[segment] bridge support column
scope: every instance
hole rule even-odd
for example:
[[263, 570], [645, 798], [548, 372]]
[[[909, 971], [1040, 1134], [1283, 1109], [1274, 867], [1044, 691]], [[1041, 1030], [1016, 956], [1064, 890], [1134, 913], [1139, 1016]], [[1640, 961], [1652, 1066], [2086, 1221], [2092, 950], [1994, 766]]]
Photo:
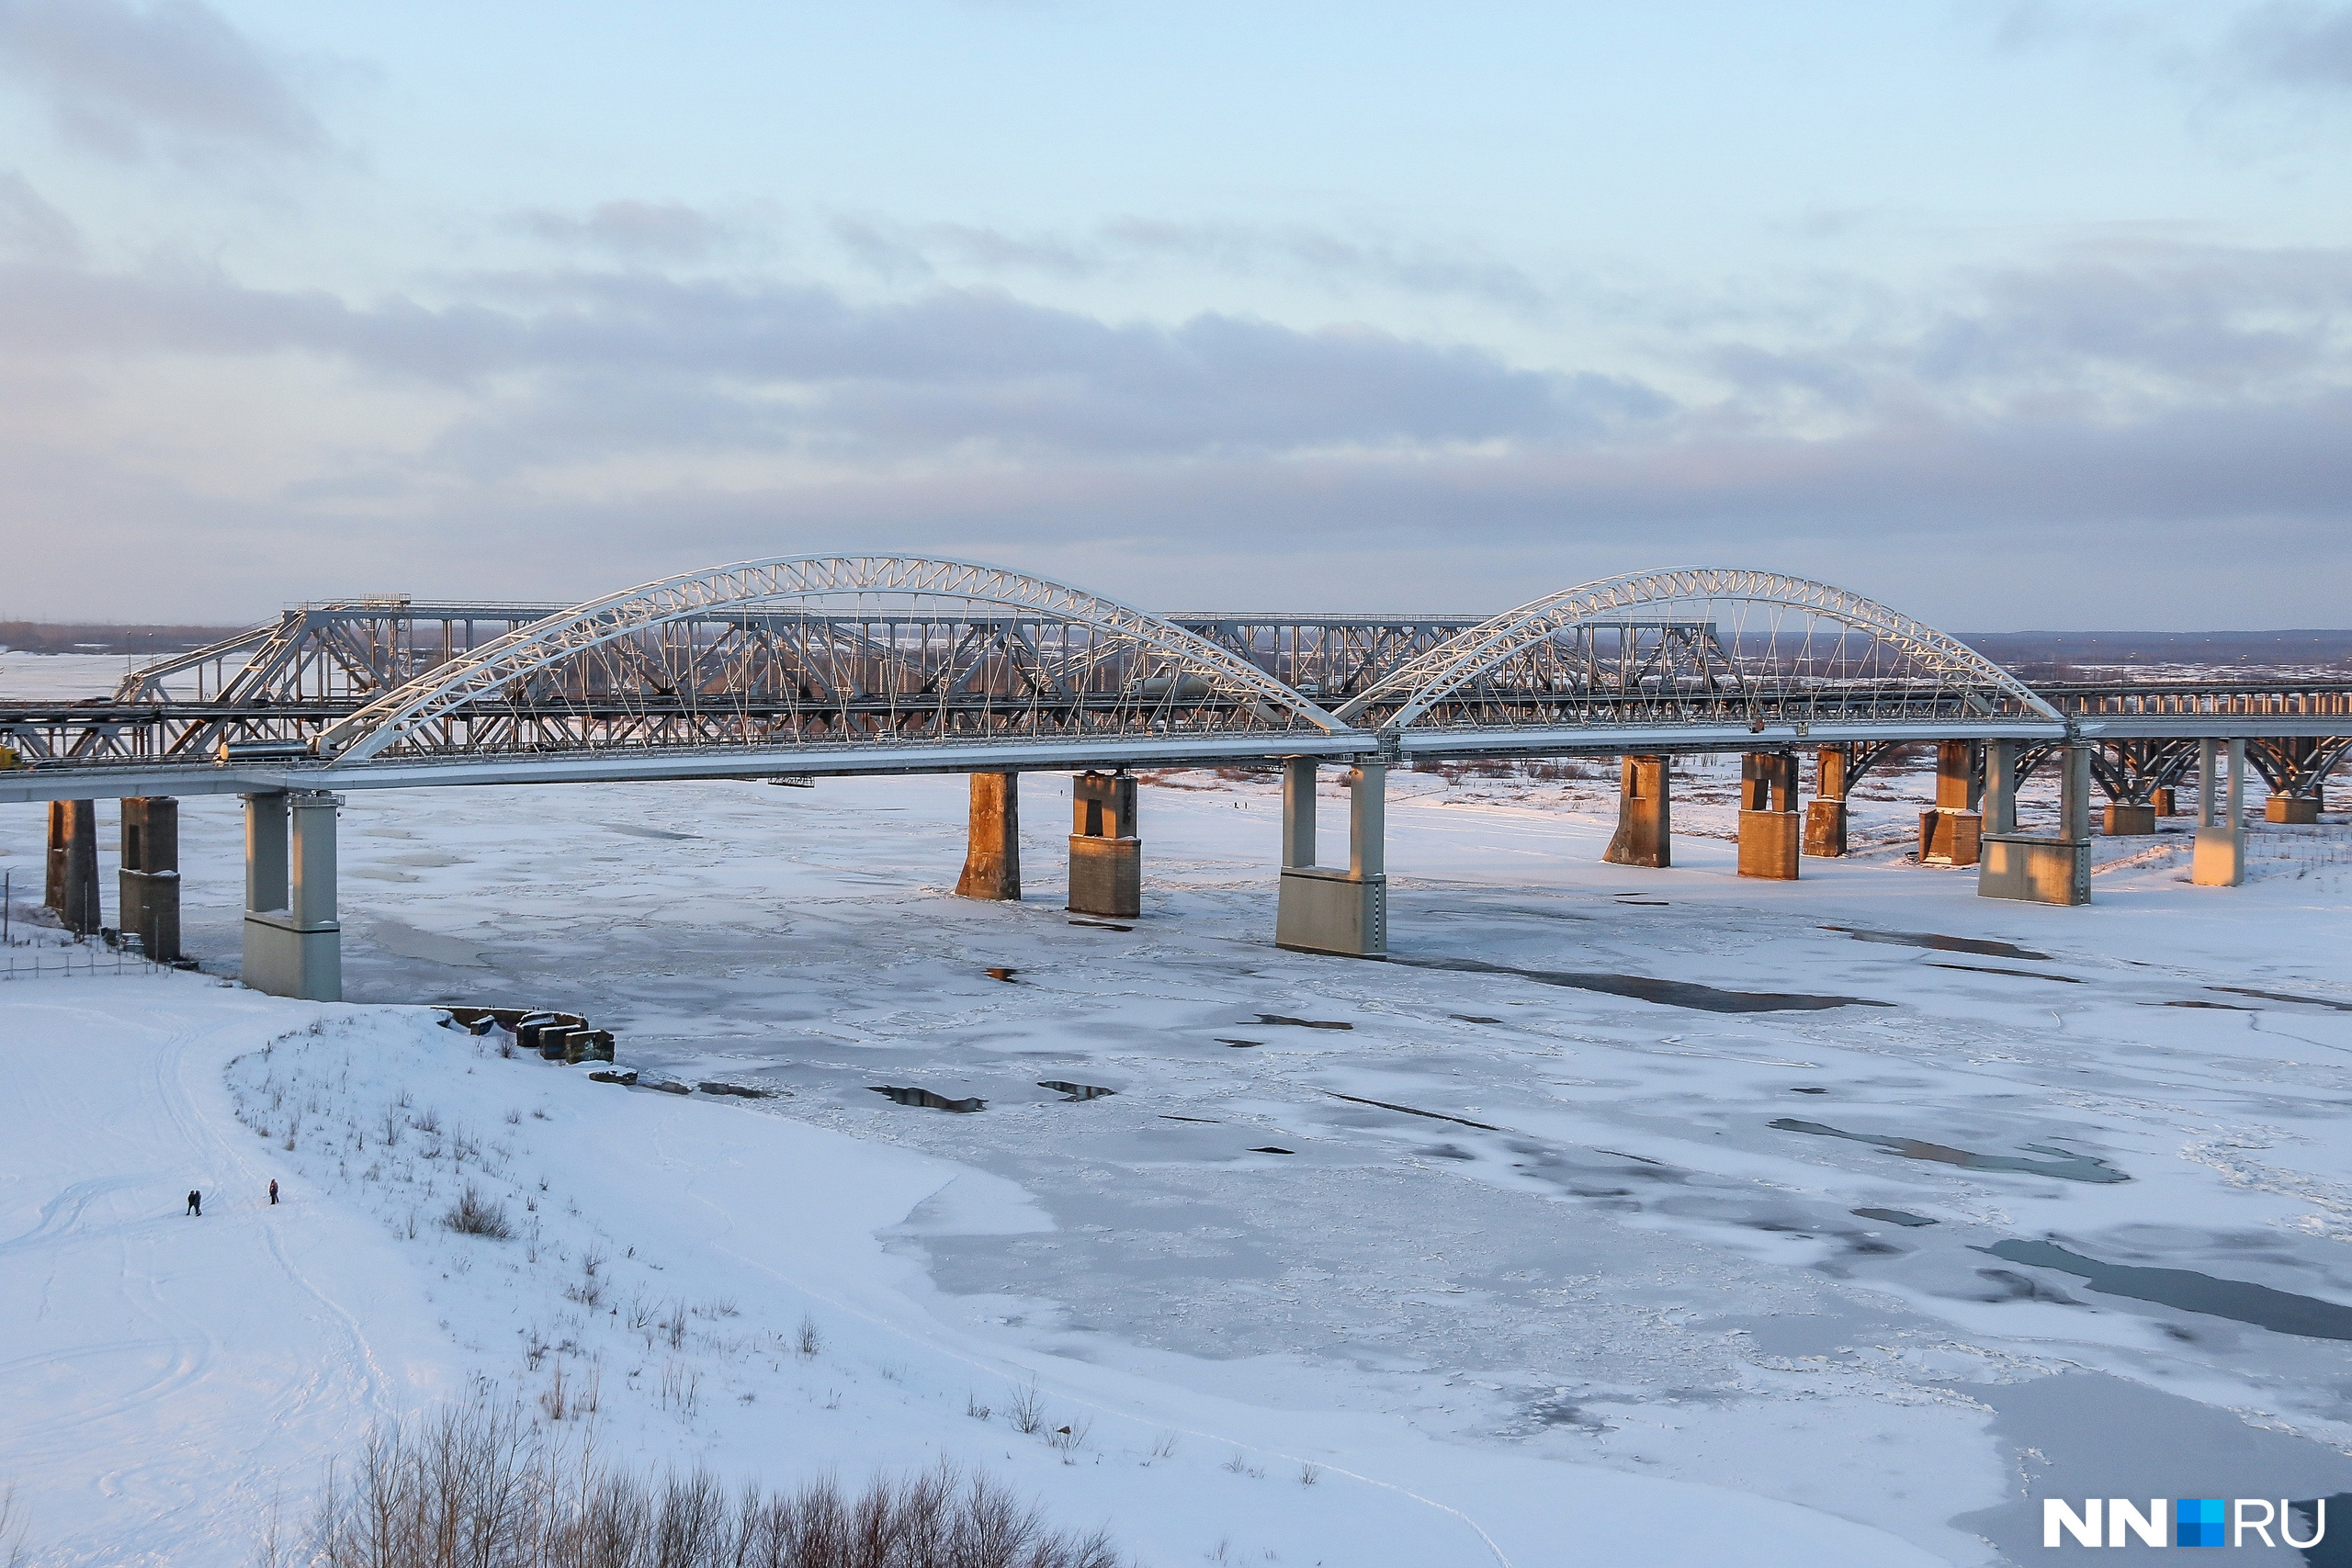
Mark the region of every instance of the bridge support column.
[[275, 995], [333, 1002], [342, 998], [336, 877], [336, 812], [342, 798], [323, 791], [269, 792], [247, 795], [247, 907], [243, 927], [243, 979], [249, 987]]
[[1920, 864], [1963, 867], [1979, 863], [1983, 824], [1973, 743], [1963, 741], [1943, 741], [1938, 747], [1937, 799], [1935, 807], [1921, 813], [1919, 859]]
[[2176, 792], [2172, 786], [2158, 786], [2151, 789], [2149, 805], [2152, 814], [2157, 818], [2168, 818], [2179, 815], [2177, 807]]
[[1816, 795], [1807, 805], [1802, 850], [1805, 855], [1826, 858], [1843, 857], [1847, 852], [1849, 752], [1841, 747], [1822, 747], [1816, 753]]
[[1385, 870], [1385, 763], [1361, 761], [1350, 772], [1351, 803], [1350, 863], [1345, 872], [1315, 864], [1315, 761], [1292, 757], [1284, 762], [1283, 855], [1277, 910], [1276, 945], [1289, 950], [1385, 959], [1386, 891]]
[[96, 932], [103, 924], [97, 863], [96, 802], [91, 800], [51, 801], [49, 806], [44, 905], [56, 912], [62, 927], [84, 937]]
[[2156, 833], [2156, 812], [2153, 804], [2109, 803], [2103, 809], [2102, 831], [2104, 836], [2140, 836]]
[[1073, 780], [1073, 826], [1069, 842], [1068, 908], [1073, 912], [1132, 919], [1140, 914], [1140, 842], [1136, 830], [1136, 781], [1125, 772], [1112, 776], [1090, 771]]
[[[2234, 886], [2244, 880], [2245, 837], [2244, 825], [2245, 740], [2233, 739], [2225, 746], [2211, 739], [2199, 740], [2199, 817], [2192, 859], [2191, 882], [2197, 886]], [[2226, 755], [2227, 781], [2225, 791], [2221, 783], [2220, 761]]]
[[120, 868], [119, 874], [119, 928], [127, 935], [137, 935], [146, 957], [164, 964], [180, 958], [180, 884], [177, 863], [176, 798], [162, 797], [126, 797], [120, 801]]
[[956, 890], [958, 896], [978, 899], [1017, 901], [1022, 896], [1020, 873], [1017, 773], [970, 774], [967, 856]]
[[1737, 874], [1749, 877], [1792, 880], [1799, 876], [1801, 825], [1795, 807], [1797, 784], [1795, 757], [1786, 752], [1749, 753], [1743, 756], [1741, 798], [1738, 824]]
[[1984, 804], [1991, 829], [1983, 835], [1978, 895], [2059, 905], [2090, 903], [2089, 807], [2091, 785], [2089, 748], [2076, 746], [2058, 748], [2052, 755], [2061, 767], [2061, 831], [2053, 838], [2015, 831], [2015, 743], [1996, 741], [1988, 745]]
[[1668, 757], [1644, 754], [1621, 759], [1620, 822], [1602, 859], [1609, 863], [1661, 868], [1670, 866], [1671, 823]]
[[2306, 825], [2316, 824], [2320, 816], [2321, 801], [2317, 796], [2308, 796], [2287, 794], [2271, 794], [2266, 801], [2265, 818], [2269, 823]]

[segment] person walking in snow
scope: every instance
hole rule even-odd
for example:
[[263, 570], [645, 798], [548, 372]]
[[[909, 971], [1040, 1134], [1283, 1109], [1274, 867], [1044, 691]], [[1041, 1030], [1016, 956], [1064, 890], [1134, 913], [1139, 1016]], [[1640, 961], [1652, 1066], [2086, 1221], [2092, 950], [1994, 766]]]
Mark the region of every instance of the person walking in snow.
[[201, 1198], [199, 1190], [191, 1190], [187, 1196], [187, 1214], [201, 1216]]
[[273, 1206], [277, 1205], [279, 1201], [277, 1181], [273, 1178], [268, 1183], [268, 1194], [269, 1203]]

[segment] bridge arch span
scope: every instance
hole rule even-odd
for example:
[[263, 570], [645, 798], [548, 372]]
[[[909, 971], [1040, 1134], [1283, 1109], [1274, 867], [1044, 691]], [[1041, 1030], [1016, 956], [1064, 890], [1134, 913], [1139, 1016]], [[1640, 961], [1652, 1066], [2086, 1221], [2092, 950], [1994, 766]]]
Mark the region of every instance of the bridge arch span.
[[1851, 591], [1784, 573], [1732, 568], [1681, 567], [1598, 580], [1544, 596], [1469, 628], [1396, 670], [1336, 710], [1348, 723], [1396, 732], [1455, 726], [1493, 728], [1630, 720], [1788, 722], [1933, 718], [2064, 724], [2062, 715], [2009, 672], [1957, 639]]
[[[345, 764], [391, 753], [442, 754], [468, 749], [457, 732], [468, 716], [529, 705], [535, 723], [571, 699], [597, 714], [595, 735], [680, 733], [736, 744], [765, 735], [788, 744], [821, 739], [882, 740], [941, 739], [950, 722], [992, 733], [1115, 734], [1212, 711], [1224, 729], [1330, 733], [1345, 726], [1311, 700], [1227, 649], [1152, 614], [1065, 583], [984, 564], [916, 555], [793, 556], [741, 562], [648, 582], [578, 604], [491, 641], [370, 701], [322, 733], [317, 752]], [[716, 626], [724, 649], [715, 653], [695, 640]], [[701, 724], [677, 728], [679, 711]]]

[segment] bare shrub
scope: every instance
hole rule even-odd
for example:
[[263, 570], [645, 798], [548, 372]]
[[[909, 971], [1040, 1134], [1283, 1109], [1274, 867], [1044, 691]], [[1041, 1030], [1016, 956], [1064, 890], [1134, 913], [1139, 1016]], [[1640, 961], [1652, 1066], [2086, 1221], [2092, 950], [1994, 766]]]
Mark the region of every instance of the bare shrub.
[[311, 1559], [322, 1568], [625, 1568], [659, 1563], [664, 1568], [1119, 1568], [1105, 1537], [1059, 1531], [989, 1477], [943, 1465], [910, 1476], [878, 1478], [861, 1493], [848, 1493], [828, 1479], [774, 1495], [754, 1487], [732, 1494], [701, 1468], [653, 1481], [603, 1465], [588, 1451], [560, 1447], [516, 1407], [484, 1401], [404, 1427], [386, 1425], [371, 1433], [348, 1474], [331, 1471], [311, 1526]]
[[1016, 1390], [1008, 1409], [1009, 1417], [1018, 1431], [1024, 1435], [1035, 1435], [1045, 1427], [1044, 1402], [1036, 1383], [1033, 1381], [1027, 1387]]
[[798, 1354], [804, 1358], [812, 1358], [819, 1353], [821, 1347], [821, 1337], [813, 1318], [804, 1315], [797, 1335], [796, 1347]]
[[444, 1218], [444, 1224], [448, 1229], [462, 1234], [487, 1236], [497, 1239], [510, 1239], [514, 1233], [503, 1206], [483, 1195], [477, 1187], [469, 1183]]

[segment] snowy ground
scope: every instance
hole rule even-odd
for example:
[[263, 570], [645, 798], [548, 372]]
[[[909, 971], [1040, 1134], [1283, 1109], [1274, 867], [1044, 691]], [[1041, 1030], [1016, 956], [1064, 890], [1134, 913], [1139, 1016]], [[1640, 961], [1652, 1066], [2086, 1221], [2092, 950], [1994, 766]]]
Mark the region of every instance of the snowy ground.
[[[492, 1381], [576, 1422], [583, 1387], [605, 1450], [776, 1482], [955, 1457], [990, 1468], [1152, 1563], [1990, 1563], [2035, 1557], [2041, 1495], [2312, 1496], [2352, 1490], [2351, 1328], [2351, 829], [2259, 828], [2248, 886], [2189, 888], [2182, 835], [2105, 842], [2090, 909], [2003, 905], [1904, 858], [1925, 780], [1876, 776], [1856, 799], [1858, 854], [1779, 886], [1733, 876], [1728, 759], [1678, 784], [1674, 870], [1604, 867], [1609, 779], [1397, 775], [1391, 797], [1392, 964], [1313, 959], [1270, 946], [1278, 791], [1272, 777], [1176, 774], [1144, 794], [1148, 912], [1129, 932], [1072, 924], [1059, 908], [1066, 784], [1029, 780], [1023, 904], [958, 902], [961, 780], [352, 795], [343, 815], [347, 990], [359, 1003], [507, 1002], [573, 1007], [620, 1032], [622, 1058], [654, 1077], [775, 1089], [767, 1100], [629, 1091], [492, 1051], [406, 1007], [283, 1003], [187, 975], [0, 984], [1, 1483], [16, 1481], [38, 1540], [76, 1562], [238, 1564], [269, 1495], [298, 1504], [367, 1420]], [[241, 834], [233, 799], [183, 803], [188, 947], [233, 971]], [[2277, 1292], [2207, 1294], [2198, 1313], [2094, 1287], [2182, 1288], [2101, 1265], [2195, 1271]], [[506, 1206], [519, 1234], [504, 1243], [447, 1234], [435, 1220], [468, 1180]], [[40, 811], [0, 812], [0, 865], [38, 883]], [[875, 1084], [987, 1099], [972, 1116], [893, 1104]], [[1646, 1001], [1610, 976], [1705, 987]], [[1033, 1384], [1046, 1420], [1023, 1435], [1010, 1412]], [[1044, 1079], [1116, 1090], [1076, 1103]]]

